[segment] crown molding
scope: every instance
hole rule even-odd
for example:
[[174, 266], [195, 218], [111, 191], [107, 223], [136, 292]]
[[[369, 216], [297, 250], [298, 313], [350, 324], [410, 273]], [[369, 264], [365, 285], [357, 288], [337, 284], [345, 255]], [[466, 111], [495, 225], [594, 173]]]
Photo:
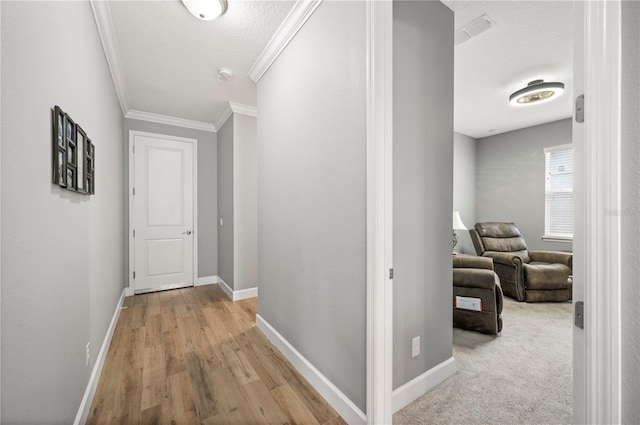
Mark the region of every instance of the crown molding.
[[255, 117], [257, 117], [257, 108], [253, 106], [246, 105], [234, 102], [229, 102], [229, 105], [232, 111], [232, 112], [244, 115]]
[[216, 132], [217, 127], [212, 124], [199, 121], [196, 121], [158, 114], [134, 110], [129, 110], [124, 116], [126, 118], [139, 120], [180, 127], [203, 131]]
[[90, 0], [90, 3], [109, 69], [113, 80], [116, 92], [121, 108], [123, 115], [126, 115], [129, 109], [128, 106], [125, 81], [120, 59], [119, 52], [114, 32], [108, 1]]
[[322, 0], [298, 0], [273, 36], [248, 73], [248, 76], [256, 83], [261, 79], [266, 72], [283, 51], [290, 42], [304, 25], [313, 13], [322, 2]]
[[215, 125], [216, 131], [219, 131], [226, 122], [232, 115], [233, 112], [230, 104], [227, 104], [223, 112], [219, 118]]
[[245, 115], [253, 117], [257, 117], [257, 108], [253, 106], [246, 105], [229, 101], [223, 112], [217, 121], [215, 125], [216, 131], [219, 131], [226, 122], [232, 115], [234, 113]]

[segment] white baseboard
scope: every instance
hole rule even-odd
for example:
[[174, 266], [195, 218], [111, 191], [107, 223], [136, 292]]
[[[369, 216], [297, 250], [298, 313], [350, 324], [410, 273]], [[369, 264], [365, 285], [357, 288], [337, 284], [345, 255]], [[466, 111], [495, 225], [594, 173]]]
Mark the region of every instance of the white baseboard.
[[441, 363], [415, 378], [392, 391], [392, 411], [395, 413], [408, 405], [456, 373], [456, 364], [454, 356], [450, 358]]
[[213, 276], [197, 277], [194, 283], [194, 286], [200, 286], [212, 284], [217, 284], [220, 278], [216, 275]]
[[259, 296], [258, 295], [258, 287], [251, 288], [235, 291], [229, 287], [229, 286], [223, 279], [216, 275], [218, 285], [232, 301], [236, 301]]
[[119, 299], [114, 313], [96, 360], [80, 406], [74, 421], [74, 425], [85, 424], [87, 420], [91, 406], [97, 387], [101, 373], [116, 326], [124, 300], [128, 288], [124, 288]]
[[126, 287], [125, 286], [124, 291], [125, 297], [133, 296], [134, 294], [134, 288], [130, 286]]
[[250, 298], [257, 297], [258, 295], [258, 288], [256, 287], [252, 287], [254, 288], [250, 288], [236, 291], [233, 292], [233, 301], [236, 301]]
[[327, 378], [304, 357], [277, 331], [262, 317], [258, 314], [256, 317], [256, 325], [263, 333], [283, 354], [304, 377], [320, 394], [337, 412], [348, 424], [366, 424], [366, 415], [349, 399]]

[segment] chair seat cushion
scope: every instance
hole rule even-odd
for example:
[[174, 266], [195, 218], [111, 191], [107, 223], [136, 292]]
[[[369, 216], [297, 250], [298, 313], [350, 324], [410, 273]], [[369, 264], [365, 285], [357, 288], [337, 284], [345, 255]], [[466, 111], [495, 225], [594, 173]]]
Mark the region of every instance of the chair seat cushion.
[[567, 281], [571, 274], [571, 270], [568, 266], [561, 264], [537, 263], [532, 262], [528, 264], [523, 264], [524, 270], [525, 286], [527, 289], [548, 290], [566, 289], [570, 288], [570, 284]]

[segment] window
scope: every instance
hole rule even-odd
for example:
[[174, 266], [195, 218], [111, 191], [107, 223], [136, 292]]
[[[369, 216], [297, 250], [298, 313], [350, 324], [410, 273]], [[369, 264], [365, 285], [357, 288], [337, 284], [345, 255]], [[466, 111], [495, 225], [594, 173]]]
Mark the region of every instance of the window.
[[545, 149], [545, 235], [542, 239], [572, 240], [573, 236], [573, 152], [572, 145], [563, 145]]

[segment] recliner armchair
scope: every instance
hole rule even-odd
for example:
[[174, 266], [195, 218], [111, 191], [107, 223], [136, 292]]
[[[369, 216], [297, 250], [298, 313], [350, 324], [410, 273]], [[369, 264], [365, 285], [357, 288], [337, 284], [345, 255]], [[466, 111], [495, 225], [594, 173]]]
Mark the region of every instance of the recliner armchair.
[[534, 302], [557, 301], [567, 301], [572, 299], [572, 286], [568, 278], [572, 273], [572, 254], [568, 253], [548, 251], [529, 251], [524, 239], [514, 223], [485, 222], [476, 224], [470, 233], [477, 255], [492, 258], [494, 262], [494, 268], [500, 279], [504, 294], [519, 301]]

